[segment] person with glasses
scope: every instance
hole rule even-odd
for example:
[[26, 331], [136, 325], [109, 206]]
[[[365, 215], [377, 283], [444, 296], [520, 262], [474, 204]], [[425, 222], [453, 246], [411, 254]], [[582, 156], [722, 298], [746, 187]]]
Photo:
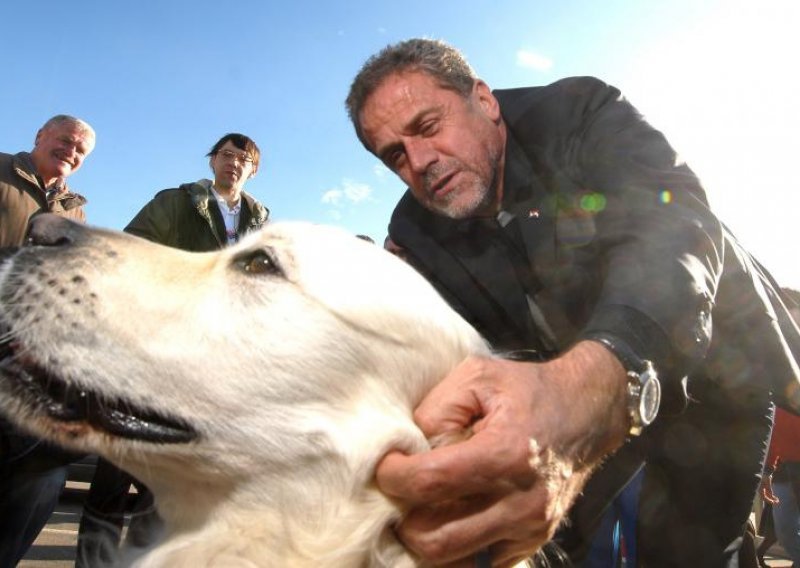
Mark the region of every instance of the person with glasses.
[[[41, 212], [48, 212], [81, 222], [85, 221], [84, 206], [87, 200], [67, 186], [66, 179], [78, 170], [95, 147], [96, 135], [91, 126], [81, 119], [66, 115], [55, 115], [38, 130], [32, 151], [12, 154], [0, 153], [0, 248], [17, 247], [23, 245], [30, 218]], [[16, 566], [26, 553], [54, 510], [67, 477], [67, 465], [79, 456], [19, 431], [0, 416], [0, 566]]]
[[266, 223], [270, 211], [244, 190], [245, 183], [257, 174], [260, 160], [260, 150], [254, 141], [243, 134], [230, 133], [217, 140], [207, 155], [214, 179], [203, 179], [159, 192], [133, 219], [124, 230], [129, 233], [166, 245], [184, 250], [200, 252], [214, 250], [236, 242], [244, 233], [258, 229]]
[[[236, 242], [246, 233], [260, 229], [268, 220], [269, 210], [244, 190], [245, 183], [257, 174], [260, 158], [260, 150], [254, 141], [243, 134], [229, 133], [218, 140], [207, 154], [214, 179], [203, 179], [161, 191], [141, 209], [124, 230], [129, 233], [161, 244], [188, 251], [205, 252], [219, 249]], [[152, 495], [144, 485], [112, 464], [100, 458], [85, 505], [79, 528], [76, 568], [88, 568], [100, 565], [114, 565], [119, 557], [119, 548], [125, 512], [129, 508], [129, 491], [132, 483], [138, 494], [133, 505], [133, 514], [126, 538], [126, 546], [142, 548], [153, 542], [162, 525], [154, 509]]]

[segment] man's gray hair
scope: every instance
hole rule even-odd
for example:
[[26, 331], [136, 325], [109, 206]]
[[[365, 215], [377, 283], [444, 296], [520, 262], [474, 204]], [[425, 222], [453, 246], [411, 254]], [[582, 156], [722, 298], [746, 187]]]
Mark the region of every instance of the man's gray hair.
[[65, 124], [72, 124], [76, 126], [80, 129], [91, 133], [93, 138], [95, 135], [94, 129], [85, 121], [74, 116], [63, 114], [59, 114], [52, 117], [46, 121], [39, 131]]
[[359, 122], [359, 115], [366, 100], [385, 79], [392, 74], [407, 71], [421, 71], [433, 77], [444, 88], [452, 90], [466, 97], [470, 96], [477, 75], [461, 53], [453, 47], [441, 41], [432, 39], [415, 38], [387, 46], [367, 60], [353, 81], [345, 103], [348, 114], [362, 143], [368, 148], [363, 138]]

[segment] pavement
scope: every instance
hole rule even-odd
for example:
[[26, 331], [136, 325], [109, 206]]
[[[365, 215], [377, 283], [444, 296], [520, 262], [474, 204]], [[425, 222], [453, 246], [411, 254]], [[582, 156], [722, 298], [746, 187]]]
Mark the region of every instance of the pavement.
[[[83, 501], [89, 484], [70, 481], [53, 515], [23, 560], [18, 564], [17, 568], [73, 568], [77, 541], [77, 532]], [[792, 564], [778, 544], [771, 548], [765, 559], [770, 568], [790, 568]], [[703, 568], [701, 567], [686, 567], [690, 568]]]

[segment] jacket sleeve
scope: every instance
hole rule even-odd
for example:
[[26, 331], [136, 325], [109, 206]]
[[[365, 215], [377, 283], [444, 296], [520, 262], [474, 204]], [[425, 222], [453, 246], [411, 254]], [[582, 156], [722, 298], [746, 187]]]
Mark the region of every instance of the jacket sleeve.
[[566, 84], [565, 96], [577, 102], [563, 106], [574, 114], [563, 121], [571, 127], [561, 152], [562, 172], [580, 188], [580, 196], [589, 196], [596, 229], [595, 245], [601, 258], [601, 280], [598, 301], [583, 334], [586, 338], [596, 333], [611, 334], [626, 342], [639, 354], [652, 360], [672, 385], [666, 388], [678, 387], [681, 379], [703, 359], [710, 345], [714, 300], [722, 269], [724, 246], [721, 225], [709, 209], [704, 190], [698, 178], [680, 158], [660, 132], [649, 125], [639, 112], [615, 89], [595, 79], [583, 78]]
[[163, 192], [158, 194], [140, 210], [124, 229], [125, 232], [162, 244], [169, 245], [175, 241], [174, 232], [176, 224], [173, 219], [173, 208]]

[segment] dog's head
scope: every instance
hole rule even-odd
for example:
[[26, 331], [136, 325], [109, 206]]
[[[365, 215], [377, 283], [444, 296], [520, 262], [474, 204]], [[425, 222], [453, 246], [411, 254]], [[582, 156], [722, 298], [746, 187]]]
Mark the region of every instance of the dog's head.
[[254, 474], [294, 475], [291, 468], [318, 466], [322, 456], [335, 455], [367, 478], [375, 461], [393, 445], [414, 452], [425, 445], [409, 414], [426, 391], [468, 354], [486, 353], [484, 342], [414, 270], [376, 246], [337, 229], [300, 223], [273, 224], [227, 249], [211, 253], [186, 253], [117, 232], [89, 228], [50, 216], [41, 216], [33, 222], [29, 243], [0, 263], [0, 406], [12, 419], [40, 435], [80, 449], [101, 453], [157, 486], [174, 478], [208, 484], [214, 479], [245, 479]]

